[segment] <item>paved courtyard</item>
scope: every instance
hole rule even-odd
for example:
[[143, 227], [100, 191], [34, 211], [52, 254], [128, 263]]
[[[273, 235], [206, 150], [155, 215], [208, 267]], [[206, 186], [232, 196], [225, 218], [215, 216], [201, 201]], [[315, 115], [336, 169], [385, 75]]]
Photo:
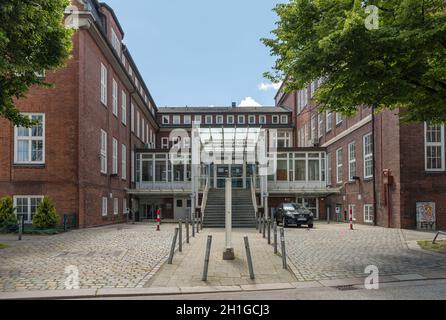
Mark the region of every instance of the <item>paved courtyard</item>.
[[25, 236], [24, 241], [18, 242], [16, 236], [0, 235], [0, 243], [7, 244], [9, 248], [0, 250], [0, 291], [6, 292], [32, 290], [64, 290], [68, 274], [64, 274], [67, 267], [74, 266], [79, 269], [80, 289], [119, 288], [130, 288], [141, 287], [153, 274], [158, 264], [164, 260], [169, 251], [174, 225], [164, 224], [159, 232], [155, 232], [155, 225], [122, 225], [72, 231], [67, 233], [53, 236]]
[[311, 230], [291, 227], [285, 229], [288, 257], [294, 265], [297, 278], [301, 281], [322, 280], [330, 280], [334, 279], [364, 277], [365, 268], [370, 265], [378, 266], [380, 276], [422, 274], [427, 277], [446, 278], [446, 255], [435, 255], [415, 250], [409, 250], [408, 241], [427, 239], [432, 240], [435, 235], [428, 233], [359, 225], [355, 225], [355, 230], [350, 231], [347, 224], [328, 224], [320, 222], [316, 224], [315, 229]]

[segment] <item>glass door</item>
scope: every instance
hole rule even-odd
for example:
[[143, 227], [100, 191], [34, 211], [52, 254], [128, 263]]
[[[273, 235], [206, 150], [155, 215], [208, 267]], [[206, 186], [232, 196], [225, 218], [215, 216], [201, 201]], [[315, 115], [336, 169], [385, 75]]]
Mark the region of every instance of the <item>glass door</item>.
[[225, 188], [225, 182], [226, 178], [230, 177], [230, 170], [229, 165], [217, 165], [216, 168], [215, 187], [219, 189]]
[[237, 189], [242, 189], [243, 187], [243, 165], [232, 165], [231, 168], [232, 188]]

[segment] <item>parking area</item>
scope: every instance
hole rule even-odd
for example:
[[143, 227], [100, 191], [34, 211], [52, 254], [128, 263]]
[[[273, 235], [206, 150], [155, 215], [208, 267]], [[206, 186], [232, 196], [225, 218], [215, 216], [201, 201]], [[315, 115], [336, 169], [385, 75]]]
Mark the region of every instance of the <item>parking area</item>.
[[446, 256], [436, 255], [409, 249], [408, 243], [415, 240], [433, 239], [434, 234], [421, 232], [359, 225], [355, 225], [353, 232], [347, 224], [329, 224], [320, 222], [315, 224], [315, 228], [311, 230], [291, 227], [285, 229], [286, 234], [287, 254], [297, 271], [296, 275], [300, 281], [316, 281], [348, 278], [365, 277], [365, 267], [372, 265], [378, 267], [380, 276], [421, 274], [430, 277], [446, 277]]
[[65, 283], [76, 267], [79, 273], [79, 287], [83, 289], [116, 288], [131, 288], [142, 287], [157, 269], [158, 265], [164, 260], [169, 250], [173, 233], [174, 224], [164, 224], [160, 232], [156, 232], [156, 227], [152, 224], [142, 224], [140, 225], [121, 225], [80, 230], [53, 236], [25, 236], [23, 241], [17, 241], [17, 237], [12, 235], [0, 235], [0, 242], [9, 246], [5, 249], [0, 250], [0, 291], [7, 292], [35, 290], [57, 290], [66, 288]]

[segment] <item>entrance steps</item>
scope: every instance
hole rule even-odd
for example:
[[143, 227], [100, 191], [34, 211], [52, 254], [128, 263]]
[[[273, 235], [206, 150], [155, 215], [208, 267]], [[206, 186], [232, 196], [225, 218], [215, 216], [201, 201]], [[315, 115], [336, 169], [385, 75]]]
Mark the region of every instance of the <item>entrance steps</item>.
[[[255, 228], [256, 224], [254, 207], [252, 201], [251, 191], [242, 189], [232, 189], [232, 228]], [[206, 228], [225, 228], [225, 189], [210, 189], [208, 195], [206, 207], [204, 214], [203, 226]]]

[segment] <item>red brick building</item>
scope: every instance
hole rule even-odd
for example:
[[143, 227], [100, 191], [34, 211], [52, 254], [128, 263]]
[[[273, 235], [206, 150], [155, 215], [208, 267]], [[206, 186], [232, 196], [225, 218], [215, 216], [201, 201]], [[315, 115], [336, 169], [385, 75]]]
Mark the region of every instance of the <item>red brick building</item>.
[[54, 83], [55, 89], [31, 88], [27, 99], [18, 101], [17, 105], [20, 111], [42, 120], [39, 127], [30, 129], [14, 128], [8, 121], [0, 120], [0, 194], [13, 196], [18, 214], [25, 215], [25, 221], [30, 222], [36, 205], [44, 195], [54, 199], [59, 214], [72, 213], [77, 214], [80, 227], [102, 225], [125, 220], [125, 212], [130, 202], [124, 189], [131, 188], [134, 182], [132, 163], [135, 149], [154, 145], [158, 128], [155, 116], [157, 108], [127, 48], [122, 43], [124, 33], [112, 9], [105, 4], [94, 1], [72, 1], [79, 11], [79, 30], [74, 34], [72, 56], [65, 68], [44, 74], [47, 82]]
[[430, 126], [423, 124], [404, 124], [399, 121], [399, 111], [385, 111], [375, 115], [369, 107], [358, 108], [356, 116], [347, 119], [338, 114], [319, 111], [312, 98], [319, 82], [315, 81], [304, 90], [288, 94], [278, 93], [276, 97], [277, 106], [285, 106], [294, 110], [296, 126], [296, 139], [298, 147], [323, 147], [327, 153], [327, 185], [340, 190], [339, 194], [320, 198], [320, 219], [327, 219], [327, 215], [332, 220], [348, 221], [350, 209], [357, 223], [373, 224], [386, 227], [399, 228], [432, 228], [432, 223], [417, 224], [417, 203], [419, 207], [426, 206], [428, 215], [435, 206], [437, 229], [446, 228], [446, 200], [443, 196], [446, 190], [445, 139], [444, 126]]

